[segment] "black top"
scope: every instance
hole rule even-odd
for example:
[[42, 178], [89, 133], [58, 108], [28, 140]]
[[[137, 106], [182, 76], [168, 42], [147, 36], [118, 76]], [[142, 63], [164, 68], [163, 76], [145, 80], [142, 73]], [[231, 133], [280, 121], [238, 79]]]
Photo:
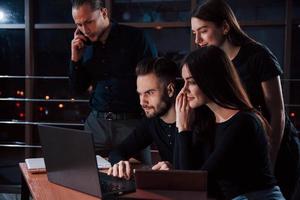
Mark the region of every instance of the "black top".
[[[217, 124], [215, 132], [214, 147], [212, 151], [209, 150], [206, 142], [194, 144], [191, 131], [186, 131], [176, 134], [175, 151], [174, 164], [176, 168], [183, 169], [194, 169], [198, 167], [198, 169], [207, 170], [209, 178], [215, 179], [226, 198], [231, 198], [245, 193], [268, 188], [276, 184], [275, 179], [271, 171], [271, 165], [268, 153], [268, 144], [265, 132], [259, 119], [255, 114], [241, 111], [225, 122]], [[198, 166], [194, 165], [197, 161]]]
[[277, 60], [277, 59], [269, 49], [263, 45], [258, 43], [249, 43], [241, 47], [237, 55], [232, 61], [236, 68], [242, 82], [249, 96], [251, 102], [256, 109], [260, 110], [265, 117], [269, 120], [270, 118], [265, 102], [262, 88], [260, 83], [269, 80], [283, 73]]
[[175, 133], [177, 133], [176, 123], [170, 124], [166, 123], [158, 117], [154, 118], [144, 118], [141, 122], [131, 134], [115, 149], [109, 154], [109, 161], [113, 163], [113, 164], [118, 162], [121, 160], [126, 160], [141, 150], [152, 144], [156, 146], [159, 152], [161, 159], [165, 161], [172, 163], [173, 159], [173, 150], [175, 137]]
[[78, 62], [71, 62], [70, 67], [70, 77], [73, 90], [78, 93], [84, 93], [91, 84], [95, 87], [90, 99], [90, 104], [91, 108], [97, 111], [108, 112], [106, 111], [121, 112], [139, 112], [140, 110], [138, 98], [136, 91], [136, 84], [135, 67], [140, 60], [145, 57], [155, 57], [157, 53], [156, 50], [142, 31], [136, 28], [118, 24], [112, 21], [112, 26], [108, 37], [105, 43], [95, 42], [87, 46], [82, 59]]

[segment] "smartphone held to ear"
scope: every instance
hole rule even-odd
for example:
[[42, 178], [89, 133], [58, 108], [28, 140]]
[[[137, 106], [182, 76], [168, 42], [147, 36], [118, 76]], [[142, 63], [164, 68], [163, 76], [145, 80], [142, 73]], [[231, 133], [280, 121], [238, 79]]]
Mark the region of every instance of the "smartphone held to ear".
[[86, 40], [84, 42], [85, 45], [91, 45], [92, 44], [91, 40], [87, 37], [85, 36], [84, 35], [78, 28], [76, 31], [76, 35], [77, 34], [83, 35], [85, 38]]

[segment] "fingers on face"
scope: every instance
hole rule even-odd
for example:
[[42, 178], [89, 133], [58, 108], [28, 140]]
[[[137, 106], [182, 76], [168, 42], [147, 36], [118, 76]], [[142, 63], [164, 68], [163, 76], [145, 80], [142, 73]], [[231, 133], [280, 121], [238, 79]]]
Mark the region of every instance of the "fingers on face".
[[74, 33], [74, 39], [79, 38], [85, 41], [86, 41], [86, 37], [84, 35], [79, 29], [78, 27]]
[[79, 36], [80, 32], [79, 28], [77, 28], [74, 33], [74, 39], [78, 34]]
[[178, 111], [180, 111], [182, 106], [182, 103], [183, 93], [179, 93], [176, 99], [176, 106]]
[[72, 43], [73, 46], [77, 47], [77, 49], [80, 49], [84, 47], [84, 44], [82, 40], [77, 38], [78, 39], [74, 39]]
[[87, 40], [87, 38], [82, 34], [80, 34], [80, 32], [78, 28], [77, 28], [75, 32], [74, 33], [74, 39], [72, 40], [72, 44], [79, 49], [83, 48], [84, 46], [84, 42], [88, 41]]
[[182, 109], [185, 110], [187, 109], [187, 96], [185, 92], [183, 95], [182, 105]]
[[183, 92], [181, 93], [177, 96], [176, 102], [176, 106], [178, 111], [186, 111], [188, 108], [187, 94]]
[[78, 39], [84, 42], [87, 40], [86, 36], [79, 34], [75, 36], [74, 39]]
[[183, 88], [179, 91], [178, 96], [183, 93], [184, 93], [184, 88]]

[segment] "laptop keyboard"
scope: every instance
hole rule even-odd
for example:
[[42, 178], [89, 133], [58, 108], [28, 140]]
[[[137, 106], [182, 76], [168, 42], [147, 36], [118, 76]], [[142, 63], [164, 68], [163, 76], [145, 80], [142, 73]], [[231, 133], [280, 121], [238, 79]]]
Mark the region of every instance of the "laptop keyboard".
[[122, 187], [120, 185], [113, 183], [108, 183], [103, 181], [99, 184], [101, 184], [101, 191], [104, 193], [116, 192], [122, 190]]

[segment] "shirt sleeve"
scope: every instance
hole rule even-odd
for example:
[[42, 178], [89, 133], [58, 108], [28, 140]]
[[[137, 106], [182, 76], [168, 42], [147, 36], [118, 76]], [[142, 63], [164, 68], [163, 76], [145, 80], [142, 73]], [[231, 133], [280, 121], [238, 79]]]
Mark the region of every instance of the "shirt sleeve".
[[255, 59], [254, 57], [255, 63], [254, 67], [255, 65], [257, 68], [257, 77], [259, 78], [260, 82], [266, 81], [271, 79], [282, 74], [283, 72], [277, 59], [273, 53], [266, 47], [263, 46], [261, 50], [259, 50], [259, 52], [255, 54]]
[[153, 140], [151, 133], [150, 133], [148, 128], [147, 121], [143, 120], [127, 138], [119, 145], [112, 151], [110, 152], [109, 157], [109, 161], [113, 164], [114, 164], [122, 160], [127, 160], [134, 155], [151, 144], [152, 144]]
[[84, 93], [87, 89], [90, 84], [91, 83], [90, 78], [85, 66], [84, 65], [81, 60], [78, 62], [76, 62], [70, 61], [69, 72], [69, 77], [72, 93], [77, 95]]
[[189, 170], [194, 168], [193, 163], [194, 152], [192, 147], [193, 142], [193, 138], [192, 131], [183, 131], [181, 132], [176, 134], [175, 137], [174, 153], [173, 160], [174, 168], [177, 169], [185, 170]]

